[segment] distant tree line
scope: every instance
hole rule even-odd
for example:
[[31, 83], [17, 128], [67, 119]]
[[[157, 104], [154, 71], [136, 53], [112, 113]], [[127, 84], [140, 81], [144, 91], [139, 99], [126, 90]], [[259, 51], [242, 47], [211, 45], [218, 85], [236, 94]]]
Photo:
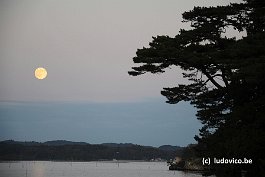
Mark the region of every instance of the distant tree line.
[[64, 143], [66, 144], [58, 143], [47, 143], [51, 145], [43, 143], [30, 142], [26, 143], [19, 143], [7, 141], [0, 142], [0, 160], [3, 161], [31, 160], [44, 160], [67, 161], [84, 161], [107, 160], [144, 160], [148, 161], [152, 159], [156, 159], [159, 158], [167, 160], [170, 159], [174, 159], [176, 155], [181, 156], [182, 152], [182, 148], [174, 149], [163, 149], [145, 146], [136, 145], [132, 144], [114, 144], [98, 145], [71, 143]]

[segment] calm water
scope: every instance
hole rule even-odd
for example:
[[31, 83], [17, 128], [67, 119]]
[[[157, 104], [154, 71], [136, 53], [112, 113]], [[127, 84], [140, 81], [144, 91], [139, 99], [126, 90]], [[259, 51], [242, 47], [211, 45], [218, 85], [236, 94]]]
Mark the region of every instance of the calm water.
[[178, 171], [169, 171], [167, 166], [165, 162], [129, 162], [125, 163], [109, 162], [53, 162], [45, 161], [27, 162], [24, 161], [20, 162], [6, 162], [0, 163], [0, 177], [197, 177], [202, 175], [186, 173]]

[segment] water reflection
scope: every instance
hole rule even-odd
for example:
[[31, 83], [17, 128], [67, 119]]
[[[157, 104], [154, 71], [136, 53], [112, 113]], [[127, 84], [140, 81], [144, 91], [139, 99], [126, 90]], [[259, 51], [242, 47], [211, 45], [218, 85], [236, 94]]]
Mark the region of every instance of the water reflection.
[[32, 173], [31, 171], [32, 177], [44, 177], [45, 175], [44, 176], [45, 172], [45, 168], [44, 163], [39, 163], [33, 162]]

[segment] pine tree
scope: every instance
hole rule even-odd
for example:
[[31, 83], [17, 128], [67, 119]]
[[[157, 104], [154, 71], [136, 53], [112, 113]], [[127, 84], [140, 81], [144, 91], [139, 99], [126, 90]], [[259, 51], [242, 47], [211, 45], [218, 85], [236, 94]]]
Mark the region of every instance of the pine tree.
[[[197, 118], [202, 122], [203, 126], [200, 130], [200, 134], [194, 137], [198, 142], [197, 148], [200, 156], [220, 157], [231, 158], [250, 158], [254, 161], [252, 165], [244, 165], [212, 166], [218, 171], [229, 174], [232, 176], [240, 176], [240, 170], [248, 170], [248, 176], [259, 175], [264, 175], [262, 171], [265, 165], [264, 155], [265, 139], [265, 132], [263, 127], [265, 127], [265, 1], [261, 0], [248, 0], [238, 4], [231, 4], [227, 6], [207, 7], [195, 7], [191, 11], [183, 13], [183, 22], [190, 23], [191, 29], [187, 30], [181, 29], [179, 33], [175, 37], [163, 36], [153, 37], [153, 41], [149, 43], [149, 47], [136, 50], [136, 55], [133, 59], [134, 63], [141, 64], [141, 66], [133, 67], [129, 74], [135, 76], [143, 74], [148, 72], [156, 74], [165, 72], [165, 69], [174, 66], [180, 67], [183, 71], [183, 77], [189, 80], [189, 84], [181, 84], [172, 88], [164, 88], [160, 93], [167, 98], [167, 102], [171, 104], [175, 104], [181, 101], [188, 101], [197, 108]], [[229, 38], [224, 35], [228, 28], [233, 28], [239, 32], [245, 32], [246, 36], [241, 39]]]

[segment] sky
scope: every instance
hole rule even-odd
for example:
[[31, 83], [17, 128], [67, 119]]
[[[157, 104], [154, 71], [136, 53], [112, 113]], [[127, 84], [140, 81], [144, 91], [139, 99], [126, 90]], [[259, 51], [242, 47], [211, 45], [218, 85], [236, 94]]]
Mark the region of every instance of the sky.
[[[11, 139], [32, 141], [42, 141], [60, 139], [93, 143], [118, 142], [129, 142], [138, 144], [158, 146], [164, 144], [168, 144], [185, 146], [190, 143], [194, 143], [193, 137], [201, 126], [195, 116], [196, 110], [187, 103], [181, 103], [177, 105], [168, 105], [160, 94], [163, 87], [172, 87], [178, 84], [188, 82], [182, 79], [181, 71], [177, 68], [168, 69], [166, 73], [157, 75], [147, 74], [136, 77], [129, 76], [127, 72], [135, 65], [132, 60], [138, 48], [147, 47], [153, 36], [164, 35], [175, 36], [181, 28], [188, 28], [188, 24], [182, 24], [181, 13], [190, 10], [195, 6], [208, 6], [225, 5], [233, 1], [225, 0], [126, 0], [10, 0], [0, 0], [0, 129], [0, 140]], [[34, 76], [34, 70], [38, 67], [46, 67], [48, 74], [47, 78], [38, 81]]]

